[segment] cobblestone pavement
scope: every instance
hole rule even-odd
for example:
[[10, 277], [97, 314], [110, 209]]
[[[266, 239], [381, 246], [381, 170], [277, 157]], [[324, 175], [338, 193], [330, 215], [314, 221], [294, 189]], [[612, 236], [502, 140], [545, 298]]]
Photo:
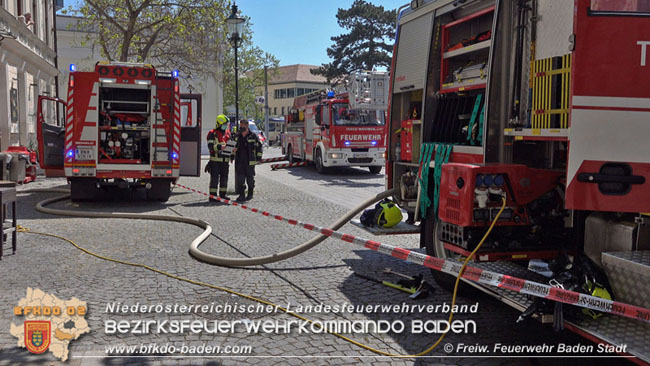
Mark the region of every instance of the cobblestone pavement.
[[[183, 282], [140, 268], [127, 266], [98, 259], [82, 252], [65, 241], [28, 233], [19, 233], [17, 255], [5, 255], [0, 265], [0, 365], [61, 365], [51, 354], [34, 355], [16, 345], [16, 339], [9, 334], [10, 323], [19, 324], [22, 318], [13, 316], [12, 310], [28, 287], [38, 288], [62, 299], [76, 297], [89, 303], [87, 318], [91, 331], [69, 345], [71, 358], [66, 365], [168, 365], [300, 364], [339, 365], [369, 363], [379, 365], [411, 365], [432, 364], [491, 365], [575, 364], [575, 360], [533, 360], [529, 358], [472, 358], [473, 353], [467, 352], [449, 358], [442, 347], [431, 352], [434, 358], [406, 359], [382, 358], [329, 334], [307, 333], [273, 334], [238, 332], [222, 334], [105, 334], [104, 323], [108, 320], [177, 320], [181, 319], [254, 321], [259, 320], [287, 321], [295, 319], [287, 315], [261, 312], [241, 313], [237, 312], [181, 315], [171, 314], [112, 314], [106, 312], [108, 303], [152, 305], [163, 304], [195, 305], [234, 304], [249, 305], [251, 301], [208, 288]], [[37, 213], [34, 208], [37, 202], [54, 195], [50, 193], [26, 193], [29, 188], [66, 187], [64, 179], [42, 179], [19, 189], [19, 223], [31, 230], [58, 234], [71, 239], [89, 250], [117, 259], [145, 264], [176, 275], [221, 286], [265, 299], [280, 305], [391, 304], [450, 304], [452, 295], [439, 288], [426, 300], [410, 300], [404, 293], [355, 276], [354, 272], [397, 282], [381, 272], [386, 267], [407, 274], [423, 273], [428, 283], [436, 284], [426, 269], [330, 238], [308, 252], [281, 262], [248, 268], [225, 268], [201, 263], [190, 257], [188, 251], [190, 241], [201, 232], [198, 228], [182, 224], [132, 220], [67, 218]], [[233, 207], [209, 203], [203, 197], [177, 188], [167, 203], [145, 202], [135, 195], [108, 202], [81, 203], [59, 202], [55, 207], [85, 211], [130, 212], [184, 216], [204, 219], [213, 227], [213, 234], [201, 248], [206, 252], [233, 257], [265, 255], [290, 248], [312, 237], [313, 233]], [[333, 222], [352, 206], [383, 189], [383, 177], [350, 170], [339, 171], [317, 180], [309, 171], [273, 172], [266, 166], [259, 166], [255, 196], [249, 205], [323, 226]], [[544, 344], [587, 342], [566, 333], [556, 334], [548, 327], [532, 322], [513, 325], [518, 313], [486, 297], [458, 298], [460, 305], [479, 304], [479, 314], [458, 314], [457, 319], [476, 321], [476, 334], [448, 334], [443, 344]], [[351, 335], [355, 340], [389, 352], [414, 353], [427, 348], [438, 336], [434, 334], [414, 334], [409, 329], [412, 320], [448, 318], [444, 313], [397, 312], [361, 313], [352, 312], [322, 313], [311, 311], [303, 315], [318, 320], [402, 320], [408, 327], [403, 333], [372, 333]], [[167, 357], [172, 355], [159, 350], [156, 357], [143, 357], [134, 353], [124, 357], [106, 357], [106, 346], [154, 344], [162, 345], [225, 345], [252, 346], [251, 353], [244, 357]], [[386, 239], [389, 244], [415, 249], [419, 246], [417, 236], [400, 236]], [[181, 184], [207, 191], [208, 176], [197, 178], [181, 178]], [[340, 231], [366, 237], [365, 233], [350, 224]], [[342, 203], [333, 198], [340, 193], [348, 196]], [[232, 197], [234, 175], [231, 169], [230, 193]]]

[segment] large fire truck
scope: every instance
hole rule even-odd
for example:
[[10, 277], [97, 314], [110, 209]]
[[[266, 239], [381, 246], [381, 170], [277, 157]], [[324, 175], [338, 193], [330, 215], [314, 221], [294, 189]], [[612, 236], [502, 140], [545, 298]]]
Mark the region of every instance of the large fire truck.
[[320, 90], [295, 98], [291, 113], [285, 117], [285, 132], [282, 137], [282, 149], [290, 162], [301, 160], [314, 162], [318, 172], [323, 173], [329, 167], [356, 166], [368, 167], [371, 172], [377, 174], [385, 164], [385, 113], [387, 105], [388, 83], [388, 74], [384, 72], [364, 72], [352, 74], [344, 90], [338, 91]]
[[37, 128], [39, 161], [47, 176], [65, 176], [71, 184], [71, 200], [84, 200], [97, 198], [115, 192], [114, 187], [146, 190], [147, 199], [165, 201], [170, 197], [171, 185], [180, 176], [200, 176], [201, 95], [180, 94], [178, 72], [161, 72], [150, 65], [129, 63], [101, 62], [96, 64], [93, 71], [81, 72], [71, 64], [66, 101], [48, 96], [40, 96], [38, 103], [38, 123]]
[[[650, 215], [650, 71], [650, 0], [415, 0], [399, 9], [396, 40], [391, 71], [388, 117], [387, 188], [400, 188], [395, 200], [421, 225], [403, 229], [419, 233], [421, 244], [429, 255], [447, 259], [462, 259], [474, 250], [506, 200], [505, 208], [491, 234], [477, 252], [472, 266], [559, 286], [563, 283], [553, 268], [577, 267], [578, 257], [600, 276], [616, 300], [650, 309]], [[632, 361], [650, 362], [649, 324], [609, 314], [599, 316], [565, 317], [563, 326], [596, 342], [628, 346], [624, 352], [635, 356]], [[532, 299], [518, 292], [464, 280], [464, 286], [473, 286], [522, 311], [531, 307]], [[434, 276], [443, 287], [453, 287], [452, 276], [433, 270]], [[542, 308], [534, 313], [543, 322], [549, 318]]]

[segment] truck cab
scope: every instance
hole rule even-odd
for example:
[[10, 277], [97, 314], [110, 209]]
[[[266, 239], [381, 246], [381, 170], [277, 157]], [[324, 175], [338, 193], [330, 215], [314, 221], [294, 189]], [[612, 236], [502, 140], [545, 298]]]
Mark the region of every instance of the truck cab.
[[341, 92], [323, 90], [295, 98], [291, 114], [285, 117], [285, 133], [282, 138], [283, 148], [289, 160], [301, 159], [314, 162], [317, 170], [322, 173], [330, 167], [359, 166], [368, 167], [371, 173], [378, 174], [385, 164], [385, 149], [386, 145], [385, 128], [386, 90], [385, 73], [370, 73], [363, 76], [355, 75], [353, 83]]

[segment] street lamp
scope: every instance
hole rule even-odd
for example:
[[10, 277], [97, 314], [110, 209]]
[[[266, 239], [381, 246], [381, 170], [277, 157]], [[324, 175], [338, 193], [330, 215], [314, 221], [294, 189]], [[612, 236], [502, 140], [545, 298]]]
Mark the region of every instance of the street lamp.
[[232, 4], [232, 10], [231, 14], [226, 20], [228, 31], [229, 39], [234, 47], [235, 55], [235, 99], [236, 119], [236, 123], [239, 123], [238, 91], [238, 56], [237, 52], [238, 48], [238, 45], [241, 40], [241, 36], [245, 20], [237, 15], [238, 11], [238, 8], [236, 4]]

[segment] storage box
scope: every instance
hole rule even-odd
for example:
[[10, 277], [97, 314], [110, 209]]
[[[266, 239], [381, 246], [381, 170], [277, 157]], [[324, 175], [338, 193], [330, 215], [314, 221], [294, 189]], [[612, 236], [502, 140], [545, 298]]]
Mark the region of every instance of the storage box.
[[615, 300], [646, 308], [650, 308], [650, 280], [650, 250], [645, 250], [641, 251], [621, 252], [608, 252], [602, 253], [602, 261], [604, 268], [614, 292]]

